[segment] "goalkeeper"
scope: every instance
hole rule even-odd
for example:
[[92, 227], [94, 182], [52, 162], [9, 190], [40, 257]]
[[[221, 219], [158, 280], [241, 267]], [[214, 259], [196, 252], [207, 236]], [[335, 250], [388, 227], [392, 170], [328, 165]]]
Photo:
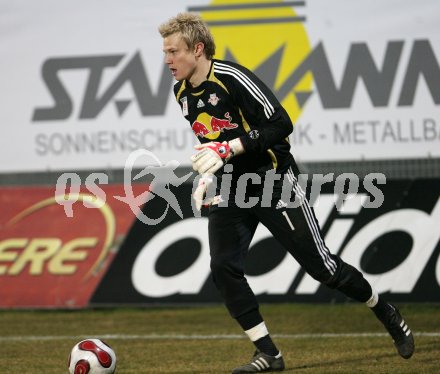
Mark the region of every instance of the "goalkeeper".
[[[404, 358], [410, 358], [414, 350], [413, 335], [396, 308], [379, 296], [359, 271], [329, 251], [322, 237], [317, 220], [297, 180], [299, 172], [290, 150], [288, 138], [293, 129], [291, 120], [272, 92], [251, 71], [235, 63], [214, 59], [215, 43], [207, 25], [195, 14], [181, 13], [160, 26], [159, 31], [163, 39], [163, 49], [166, 63], [177, 82], [174, 87], [174, 92], [183, 114], [201, 143], [192, 159], [194, 169], [203, 175], [194, 196], [198, 207], [209, 202], [203, 199], [215, 173], [219, 187], [223, 177], [231, 178], [231, 186], [226, 197], [218, 194], [209, 204], [209, 238], [213, 279], [232, 317], [236, 320], [257, 349], [250, 362], [234, 369], [232, 373], [249, 373], [285, 370], [282, 353], [272, 340], [259, 309], [257, 300], [244, 275], [244, 263], [248, 249], [257, 226], [260, 221], [313, 278], [353, 299], [366, 304], [384, 325], [393, 339], [398, 352]], [[250, 184], [245, 191], [247, 199], [257, 197], [259, 203], [247, 209], [237, 202], [236, 198], [242, 195], [242, 191], [237, 191], [238, 179], [245, 174], [256, 176], [257, 184]], [[272, 171], [281, 177], [274, 180], [270, 206], [266, 207], [261, 204], [266, 173]], [[297, 207], [290, 207], [281, 200], [283, 180], [290, 181], [292, 196], [302, 203]]]

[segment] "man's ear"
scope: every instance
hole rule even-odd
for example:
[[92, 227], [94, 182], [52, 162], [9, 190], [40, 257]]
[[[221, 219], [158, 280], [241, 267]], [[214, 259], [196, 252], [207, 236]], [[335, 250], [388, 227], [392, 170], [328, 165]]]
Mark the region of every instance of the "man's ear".
[[199, 42], [195, 44], [194, 51], [196, 57], [201, 57], [203, 54], [204, 48], [204, 44], [201, 42]]

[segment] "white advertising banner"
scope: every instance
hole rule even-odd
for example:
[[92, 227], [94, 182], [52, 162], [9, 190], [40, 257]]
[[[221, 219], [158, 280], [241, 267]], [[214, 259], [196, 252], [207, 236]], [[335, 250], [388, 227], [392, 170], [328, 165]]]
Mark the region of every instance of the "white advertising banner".
[[297, 127], [291, 137], [294, 156], [301, 162], [392, 159], [440, 157], [440, 25], [438, 21], [440, 3], [436, 0], [417, 1], [399, 0], [354, 2], [349, 0], [267, 1], [262, 2], [211, 0], [174, 1], [116, 0], [77, 1], [57, 0], [0, 0], [0, 87], [1, 101], [0, 120], [3, 130], [0, 142], [0, 173], [37, 171], [122, 168], [129, 154], [136, 149], [145, 148], [163, 162], [176, 159], [183, 165], [189, 165], [189, 157], [197, 140], [181, 113], [172, 93], [173, 79], [163, 61], [162, 40], [157, 30], [159, 25], [177, 13], [188, 10], [199, 12], [208, 23], [217, 43], [217, 58], [232, 59], [253, 70], [266, 82], [286, 108]]

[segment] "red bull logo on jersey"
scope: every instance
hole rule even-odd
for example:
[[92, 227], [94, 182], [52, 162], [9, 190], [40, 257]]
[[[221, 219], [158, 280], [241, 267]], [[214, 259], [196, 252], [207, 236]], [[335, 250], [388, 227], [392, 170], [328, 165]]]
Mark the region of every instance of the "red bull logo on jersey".
[[192, 125], [192, 129], [194, 133], [197, 137], [203, 138], [204, 137], [212, 140], [218, 138], [221, 132], [228, 130], [237, 128], [238, 124], [232, 122], [232, 118], [228, 112], [224, 114], [225, 119], [220, 119], [214, 116], [210, 116], [209, 114], [205, 113], [200, 114], [197, 118]]

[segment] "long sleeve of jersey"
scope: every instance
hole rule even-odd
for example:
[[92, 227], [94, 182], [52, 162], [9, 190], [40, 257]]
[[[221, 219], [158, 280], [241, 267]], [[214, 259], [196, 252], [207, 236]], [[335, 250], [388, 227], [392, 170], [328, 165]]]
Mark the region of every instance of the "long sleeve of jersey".
[[247, 129], [247, 134], [239, 137], [247, 153], [261, 153], [284, 141], [293, 130], [293, 125], [287, 113], [276, 98], [270, 89], [253, 73], [240, 65], [229, 62], [214, 60], [214, 73], [222, 80], [240, 111], [246, 123]]

